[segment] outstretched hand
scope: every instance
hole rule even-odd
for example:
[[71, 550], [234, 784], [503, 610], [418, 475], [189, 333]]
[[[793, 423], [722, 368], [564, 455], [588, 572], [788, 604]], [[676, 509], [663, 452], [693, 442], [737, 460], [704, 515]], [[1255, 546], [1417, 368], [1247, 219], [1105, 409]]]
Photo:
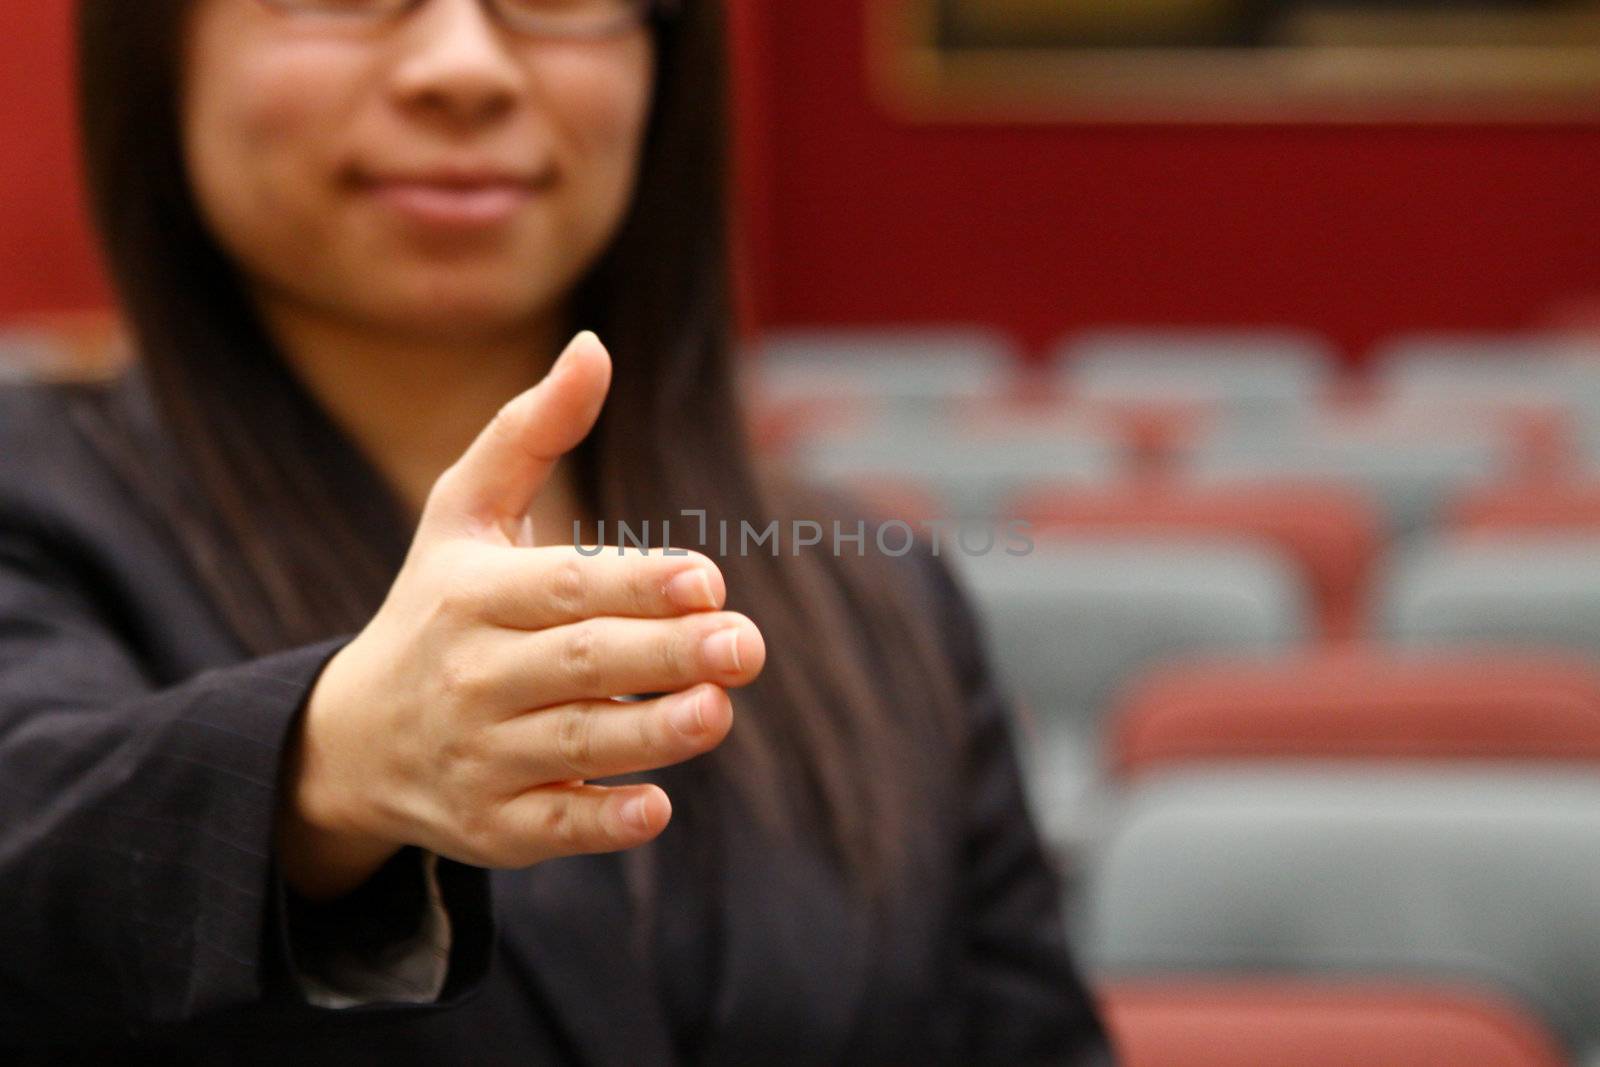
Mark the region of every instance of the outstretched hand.
[[[590, 556], [569, 545], [529, 545], [527, 512], [559, 459], [589, 434], [605, 401], [612, 371], [609, 355], [593, 332], [576, 336], [540, 383], [509, 401], [432, 487], [402, 569], [372, 622], [330, 660], [310, 695], [286, 791], [280, 837], [286, 877], [306, 896], [332, 897], [360, 885], [394, 850], [411, 843], [469, 864], [517, 868], [559, 856], [631, 848], [659, 835], [672, 815], [667, 793], [652, 784], [602, 786], [586, 781], [677, 763], [715, 748], [732, 728], [728, 689], [754, 681], [766, 658], [761, 633], [746, 616], [722, 610], [727, 592], [718, 566], [702, 554], [606, 550]], [[610, 698], [639, 692], [666, 695], [622, 703]]]

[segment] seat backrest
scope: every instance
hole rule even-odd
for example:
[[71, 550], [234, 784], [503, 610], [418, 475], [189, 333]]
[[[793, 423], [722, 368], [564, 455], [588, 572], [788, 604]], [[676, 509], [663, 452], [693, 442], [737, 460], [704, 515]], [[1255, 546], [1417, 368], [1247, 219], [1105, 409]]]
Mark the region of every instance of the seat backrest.
[[848, 486], [866, 483], [917, 485], [936, 498], [948, 516], [999, 517], [1002, 504], [1024, 486], [1047, 480], [1080, 485], [1104, 484], [1120, 476], [1127, 458], [1116, 442], [1107, 438], [1065, 434], [1031, 442], [1026, 448], [1004, 438], [953, 435], [934, 422], [918, 425], [906, 422], [858, 436], [832, 436], [803, 443], [794, 450], [797, 464], [806, 474], [825, 483]]
[[1299, 568], [1316, 601], [1320, 632], [1329, 640], [1354, 638], [1365, 623], [1368, 575], [1379, 552], [1381, 519], [1365, 496], [1348, 488], [1327, 484], [1285, 481], [1279, 484], [1198, 486], [1163, 482], [1076, 489], [1057, 487], [1028, 493], [1006, 511], [1031, 522], [1035, 536], [1045, 538], [1130, 534], [1148, 537], [1230, 536], [1260, 543], [1286, 554]]
[[1314, 336], [1295, 331], [1139, 330], [1096, 330], [1072, 336], [1059, 345], [1051, 359], [1055, 383], [1074, 399], [1089, 403], [1202, 403], [1236, 407], [1307, 405], [1322, 396], [1334, 382], [1336, 362], [1329, 344]]
[[1225, 541], [1182, 545], [1134, 540], [1084, 541], [1064, 545], [1038, 541], [1030, 554], [1012, 557], [1001, 550], [984, 555], [958, 555], [953, 559], [986, 620], [993, 654], [1006, 682], [1043, 720], [1097, 732], [1120, 687], [1140, 670], [1162, 659], [1209, 649], [1276, 649], [1300, 640], [1308, 627], [1307, 597], [1295, 571], [1276, 554], [1254, 545]]
[[750, 355], [747, 369], [755, 393], [767, 402], [849, 398], [918, 403], [1005, 395], [1011, 387], [1021, 361], [1012, 344], [1000, 333], [977, 327], [923, 328], [823, 329], [777, 331], [765, 336]]
[[1347, 981], [1275, 980], [1264, 978], [1215, 981], [1152, 980], [1115, 985], [1100, 992], [1100, 1000], [1122, 1067], [1492, 1067], [1565, 1067], [1570, 1061], [1554, 1036], [1520, 1005], [1490, 990], [1437, 983], [1409, 983], [1356, 978]]
[[1418, 334], [1393, 339], [1373, 351], [1368, 360], [1368, 375], [1378, 394], [1401, 399], [1442, 402], [1461, 401], [1498, 404], [1555, 403], [1581, 415], [1600, 413], [1600, 349], [1593, 341], [1555, 334]]
[[1559, 533], [1600, 535], [1600, 481], [1526, 481], [1486, 486], [1465, 493], [1450, 504], [1441, 525], [1454, 533], [1542, 534]]
[[1258, 483], [1287, 479], [1311, 479], [1343, 485], [1368, 494], [1381, 509], [1387, 534], [1397, 538], [1410, 537], [1431, 525], [1444, 502], [1464, 488], [1494, 481], [1515, 470], [1522, 459], [1518, 446], [1503, 431], [1461, 426], [1449, 433], [1409, 432], [1403, 427], [1365, 423], [1361, 420], [1276, 420], [1244, 429], [1226, 428], [1205, 436], [1179, 461], [1183, 476], [1202, 485]]
[[1446, 978], [1495, 986], [1532, 1007], [1573, 1048], [1600, 1045], [1600, 801], [1600, 777], [1591, 773], [1433, 767], [1383, 774], [1340, 768], [1241, 767], [1157, 776], [1136, 788], [1091, 867], [1080, 950], [1098, 981], [1177, 975], [1345, 975]]
[[1270, 658], [1207, 657], [1161, 667], [1142, 678], [1115, 712], [1109, 732], [1110, 763], [1125, 779], [1201, 761], [1350, 759], [1390, 761], [1489, 760], [1600, 761], [1600, 668], [1579, 656], [1508, 650], [1410, 652], [1380, 647], [1344, 647]]
[[1494, 536], [1445, 537], [1415, 545], [1397, 559], [1383, 583], [1379, 631], [1395, 641], [1411, 646], [1486, 643], [1552, 646], [1600, 656], [1600, 536]]

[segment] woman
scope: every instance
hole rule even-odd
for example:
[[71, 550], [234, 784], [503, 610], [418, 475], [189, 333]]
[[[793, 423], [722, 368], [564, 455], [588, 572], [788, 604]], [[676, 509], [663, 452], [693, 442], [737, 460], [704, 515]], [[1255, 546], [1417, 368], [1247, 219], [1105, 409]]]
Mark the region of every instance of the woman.
[[[0, 937], [0, 1037], [10, 1062], [761, 1063], [1100, 1063], [1104, 1039], [1063, 945], [1054, 882], [1023, 804], [1006, 713], [960, 595], [933, 554], [720, 549], [719, 526], [823, 519], [822, 504], [754, 477], [730, 384], [720, 11], [707, 0], [217, 0], [81, 0], [81, 102], [91, 200], [139, 353], [135, 368], [107, 385], [15, 387], [0, 403]], [[672, 525], [674, 553], [580, 551], [574, 532], [601, 521]]]

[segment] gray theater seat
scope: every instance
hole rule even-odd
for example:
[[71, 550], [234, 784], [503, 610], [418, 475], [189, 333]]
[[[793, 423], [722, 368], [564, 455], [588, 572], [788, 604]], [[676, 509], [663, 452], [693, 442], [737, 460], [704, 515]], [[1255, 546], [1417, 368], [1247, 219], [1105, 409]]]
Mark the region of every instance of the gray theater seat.
[[746, 366], [752, 386], [763, 400], [775, 403], [849, 398], [871, 401], [914, 404], [987, 398], [1006, 392], [1020, 363], [1015, 349], [1003, 335], [979, 327], [793, 330], [771, 333], [757, 345]]
[[1485, 535], [1444, 539], [1418, 544], [1398, 559], [1386, 581], [1381, 607], [1380, 629], [1393, 640], [1410, 645], [1450, 644], [1483, 641], [1505, 644], [1552, 645], [1600, 656], [1600, 537]]
[[1076, 335], [1060, 345], [1052, 359], [1056, 384], [1075, 398], [1091, 403], [1146, 404], [1197, 403], [1235, 408], [1303, 406], [1320, 399], [1336, 377], [1336, 363], [1329, 345], [1315, 336], [1291, 331], [1139, 330], [1102, 330]]
[[820, 481], [846, 487], [876, 481], [903, 481], [929, 491], [949, 516], [997, 516], [1002, 504], [1022, 489], [1037, 483], [1092, 485], [1107, 483], [1125, 472], [1124, 448], [1109, 438], [1065, 433], [1051, 437], [1040, 436], [1023, 443], [1001, 437], [962, 435], [932, 421], [921, 425], [899, 424], [862, 434], [825, 437], [802, 443], [795, 451], [798, 468]]
[[1203, 485], [1280, 478], [1324, 480], [1362, 490], [1380, 506], [1390, 535], [1399, 539], [1417, 535], [1435, 519], [1439, 507], [1453, 494], [1466, 487], [1491, 482], [1511, 471], [1516, 457], [1507, 439], [1479, 431], [1407, 436], [1391, 433], [1365, 433], [1359, 428], [1321, 427], [1314, 422], [1282, 422], [1242, 430], [1229, 429], [1210, 435], [1193, 449], [1184, 462], [1184, 475]]
[[1072, 848], [1095, 832], [1103, 724], [1123, 686], [1145, 668], [1165, 659], [1206, 650], [1261, 651], [1280, 649], [1301, 640], [1311, 628], [1307, 594], [1294, 567], [1266, 548], [1234, 542], [1089, 539], [1039, 544], [1030, 556], [956, 556], [952, 561], [987, 622], [990, 646], [1000, 673], [1034, 724], [1023, 758], [1037, 812], [1047, 835], [1061, 848]]
[[1524, 1001], [1584, 1056], [1600, 1051], [1600, 777], [1591, 773], [1439, 767], [1387, 773], [1262, 767], [1259, 763], [1167, 776], [1137, 790], [1093, 865], [1079, 945], [1089, 969], [1100, 981], [1154, 974], [1424, 976], [1491, 985]]
[[1553, 405], [1585, 417], [1600, 412], [1600, 344], [1559, 335], [1423, 334], [1396, 338], [1372, 352], [1369, 376], [1380, 395], [1411, 401], [1448, 403]]

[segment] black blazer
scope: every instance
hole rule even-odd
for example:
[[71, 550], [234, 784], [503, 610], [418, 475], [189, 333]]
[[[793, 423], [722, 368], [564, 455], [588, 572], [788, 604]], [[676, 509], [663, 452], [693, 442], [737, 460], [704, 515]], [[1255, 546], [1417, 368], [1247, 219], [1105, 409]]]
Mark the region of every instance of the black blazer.
[[[109, 398], [137, 414], [151, 450], [167, 447], [138, 374], [106, 386], [13, 385], [0, 390], [0, 1062], [88, 1062], [531, 1065], [1108, 1063], [1101, 1026], [1067, 955], [1057, 890], [1024, 801], [1006, 704], [985, 662], [979, 633], [947, 571], [928, 554], [908, 557], [959, 664], [971, 715], [965, 752], [913, 754], [953, 762], [959, 813], [928, 827], [941, 875], [899, 902], [876, 935], [828, 863], [770, 843], [690, 762], [668, 770], [676, 809], [716, 819], [719, 876], [705, 886], [666, 863], [662, 921], [687, 921], [700, 888], [715, 893], [714, 930], [678, 929], [717, 980], [695, 1019], [696, 1053], [679, 1060], [675, 993], [704, 977], [698, 963], [655, 960], [634, 933], [629, 858], [617, 853], [561, 859], [521, 871], [488, 871], [445, 860], [438, 871], [454, 932], [448, 982], [439, 1002], [326, 1009], [308, 1004], [288, 965], [326, 943], [380, 944], [416, 927], [424, 905], [418, 853], [407, 849], [350, 899], [316, 909], [292, 898], [274, 870], [272, 827], [284, 741], [322, 666], [353, 634], [252, 659], [228, 632], [166, 527], [91, 445], [74, 413], [87, 397]], [[649, 849], [663, 862], [689, 850], [676, 819]]]

